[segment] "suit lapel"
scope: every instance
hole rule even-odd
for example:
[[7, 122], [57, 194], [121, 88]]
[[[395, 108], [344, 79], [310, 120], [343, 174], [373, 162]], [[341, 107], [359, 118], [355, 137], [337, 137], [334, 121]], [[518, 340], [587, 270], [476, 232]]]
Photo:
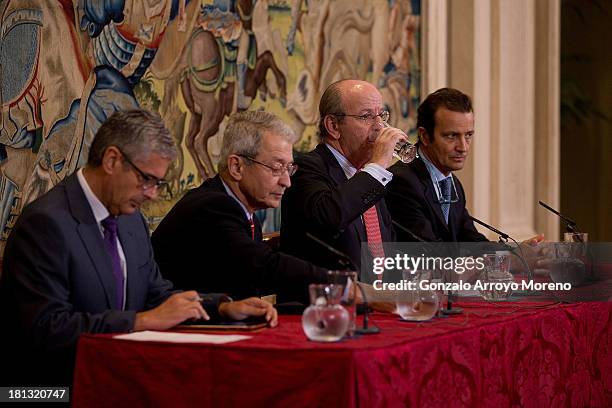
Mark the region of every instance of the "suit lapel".
[[[227, 194], [227, 191], [224, 186], [220, 175], [216, 175], [214, 178], [206, 180], [204, 183], [209, 183], [212, 189], [222, 193]], [[260, 243], [263, 239], [262, 226], [260, 221], [256, 214], [253, 214], [253, 218], [255, 227], [254, 234], [254, 240]], [[244, 221], [246, 226], [249, 231], [249, 235], [251, 234], [250, 229], [250, 224], [245, 214]], [[239, 210], [241, 214], [244, 214], [243, 208], [236, 201], [236, 206]], [[233, 197], [231, 201], [235, 201]]]
[[263, 239], [262, 226], [258, 216], [255, 214], [253, 214], [253, 218], [255, 227], [254, 234], [254, 240], [257, 242], [261, 242]]
[[[320, 155], [327, 166], [328, 173], [334, 184], [334, 187], [337, 187], [348, 180], [340, 165], [327, 146], [323, 144], [319, 144], [314, 150]], [[360, 242], [366, 242], [367, 240], [365, 227], [360, 216], [359, 220], [355, 220], [352, 224], [353, 229], [358, 237]]]
[[[423, 186], [423, 193], [429, 206], [436, 215], [441, 225], [448, 230], [448, 227], [444, 218], [441, 207], [436, 194], [431, 177], [424, 163], [421, 159], [414, 160], [416, 172]], [[449, 217], [449, 224], [450, 222], [450, 215]]]
[[70, 176], [66, 183], [66, 189], [70, 210], [78, 223], [77, 232], [84, 246], [103, 287], [106, 297], [108, 309], [116, 304], [115, 284], [112, 271], [112, 267], [109, 256], [104, 244], [100, 229], [93, 215], [93, 213], [78, 181], [76, 174]]
[[315, 152], [320, 155], [327, 166], [328, 172], [330, 176], [334, 183], [335, 187], [347, 181], [347, 178], [345, 174], [340, 165], [327, 146], [323, 144], [319, 144], [315, 149]]

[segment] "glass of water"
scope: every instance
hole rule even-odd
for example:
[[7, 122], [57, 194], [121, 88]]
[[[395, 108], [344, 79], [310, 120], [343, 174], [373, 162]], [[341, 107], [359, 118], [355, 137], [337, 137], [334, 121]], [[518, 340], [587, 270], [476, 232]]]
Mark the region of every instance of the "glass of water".
[[513, 282], [514, 278], [510, 272], [510, 253], [506, 251], [499, 251], [494, 254], [487, 254], [483, 255], [485, 268], [484, 279], [484, 289], [480, 291], [482, 296], [485, 300], [492, 301], [503, 301], [508, 300], [512, 293], [512, 289], [506, 289], [505, 284]]
[[436, 314], [439, 307], [438, 291], [425, 289], [432, 281], [432, 271], [422, 270], [416, 272], [413, 277], [411, 271], [403, 271], [402, 274], [405, 281], [411, 280], [414, 283], [415, 289], [403, 291], [399, 296], [395, 304], [395, 313], [399, 315], [403, 321], [427, 321], [433, 318]]
[[351, 337], [355, 334], [356, 326], [356, 296], [358, 288], [357, 287], [357, 273], [354, 271], [330, 270], [328, 273], [328, 283], [341, 286], [342, 288], [342, 293], [340, 303], [347, 311], [349, 315], [349, 324], [346, 336]]
[[[408, 141], [399, 141], [395, 146], [393, 156], [399, 160], [405, 163], [409, 163], [413, 161], [417, 156], [417, 149], [415, 145]], [[382, 122], [384, 129], [391, 126], [385, 121]]]
[[550, 273], [551, 280], [556, 283], [569, 283], [575, 286], [585, 283], [589, 277], [586, 268], [588, 233], [564, 233], [564, 242], [556, 243], [555, 246], [556, 258]]

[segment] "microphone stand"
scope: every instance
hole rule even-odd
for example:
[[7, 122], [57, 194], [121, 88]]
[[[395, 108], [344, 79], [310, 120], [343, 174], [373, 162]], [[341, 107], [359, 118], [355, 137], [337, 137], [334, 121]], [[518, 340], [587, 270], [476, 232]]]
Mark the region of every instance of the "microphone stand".
[[[522, 249], [519, 243], [513, 238], [507, 234], [490, 225], [489, 225], [484, 222], [469, 215], [468, 214], [468, 218], [473, 221], [499, 235], [499, 239], [498, 242], [503, 245], [510, 250], [510, 252], [519, 258], [526, 269], [528, 281], [531, 282], [533, 281], [533, 274], [530, 267], [525, 259]], [[516, 253], [515, 249], [511, 247], [508, 243], [508, 239], [514, 242], [519, 250], [520, 254]], [[514, 292], [514, 294], [530, 295], [534, 293], [527, 291], [523, 291], [519, 292]]]
[[[577, 242], [584, 243], [584, 239], [579, 235], [581, 232], [577, 227], [576, 222], [569, 218], [565, 216], [542, 201], [537, 201], [541, 206], [553, 213], [563, 220], [566, 224], [566, 232], [570, 233], [579, 234], [575, 236]], [[587, 275], [589, 280], [595, 280], [593, 269], [593, 263], [592, 254], [587, 247], [586, 255], [588, 263]], [[585, 269], [587, 266], [585, 263]]]
[[[331, 253], [339, 257], [338, 262], [341, 267], [346, 270], [356, 271], [355, 266], [348, 255], [345, 254], [308, 232], [306, 232], [306, 236], [315, 242], [327, 249]], [[376, 326], [369, 326], [369, 315], [367, 297], [363, 288], [356, 282], [354, 283], [360, 291], [363, 300], [364, 312], [363, 323], [362, 327], [355, 330], [355, 334], [362, 334], [366, 335], [371, 334], [376, 334], [380, 333], [380, 329]]]
[[468, 218], [474, 222], [475, 222], [486, 228], [499, 235], [498, 243], [503, 244], [507, 244], [508, 239], [510, 239], [518, 245], [518, 243], [512, 238], [507, 234], [499, 230], [492, 226], [487, 224], [480, 220], [468, 215]]
[[[580, 233], [580, 231], [578, 230], [576, 222], [571, 219], [568, 218], [542, 201], [538, 201], [539, 204], [546, 209], [555, 214], [563, 220], [566, 224], [566, 231], [570, 233]], [[578, 236], [576, 238], [580, 241], [578, 242], [583, 242], [582, 237]]]
[[412, 237], [415, 241], [424, 243], [427, 242], [427, 241], [407, 228], [400, 224], [394, 220], [391, 220], [393, 225], [398, 228]]

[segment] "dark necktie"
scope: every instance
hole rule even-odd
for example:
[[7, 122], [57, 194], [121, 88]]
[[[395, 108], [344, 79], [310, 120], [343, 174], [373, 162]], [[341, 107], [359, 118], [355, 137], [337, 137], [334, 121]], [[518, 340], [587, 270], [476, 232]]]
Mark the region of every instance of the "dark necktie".
[[249, 222], [251, 231], [251, 236], [254, 241], [255, 239], [255, 224], [253, 219], [254, 215], [251, 215], [251, 218], [249, 218]]
[[117, 302], [115, 306], [117, 310], [122, 310], [123, 306], [124, 282], [124, 277], [119, 254], [117, 240], [117, 219], [112, 215], [102, 220], [101, 223], [104, 229], [104, 242], [108, 253], [110, 257], [116, 289], [116, 296]]
[[448, 224], [449, 213], [451, 198], [451, 180], [449, 176], [439, 182], [442, 198], [441, 208], [446, 222]]

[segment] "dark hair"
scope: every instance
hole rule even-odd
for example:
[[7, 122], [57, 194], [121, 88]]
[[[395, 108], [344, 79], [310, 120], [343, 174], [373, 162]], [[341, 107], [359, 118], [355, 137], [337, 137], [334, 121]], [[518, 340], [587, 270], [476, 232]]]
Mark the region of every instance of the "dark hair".
[[445, 108], [454, 112], [468, 113], [473, 111], [471, 98], [467, 95], [456, 89], [450, 88], [442, 88], [428, 95], [418, 108], [417, 115], [417, 128], [424, 128], [428, 136], [430, 141], [433, 141], [435, 124], [435, 113], [440, 108]]
[[92, 142], [89, 152], [88, 165], [93, 167], [101, 165], [103, 156], [108, 147], [113, 146], [118, 148], [132, 160], [146, 160], [150, 154], [155, 153], [168, 160], [175, 160], [177, 153], [177, 149], [172, 138], [159, 115], [145, 110], [135, 109], [125, 111], [115, 112], [100, 126]]
[[[340, 85], [344, 80], [335, 82], [328, 86], [321, 97], [319, 105], [319, 142], [324, 142], [326, 137], [328, 134], [324, 121], [325, 117], [331, 114], [338, 113], [343, 111], [342, 104], [342, 96], [340, 88]], [[343, 117], [339, 117], [338, 120], [341, 121]]]

